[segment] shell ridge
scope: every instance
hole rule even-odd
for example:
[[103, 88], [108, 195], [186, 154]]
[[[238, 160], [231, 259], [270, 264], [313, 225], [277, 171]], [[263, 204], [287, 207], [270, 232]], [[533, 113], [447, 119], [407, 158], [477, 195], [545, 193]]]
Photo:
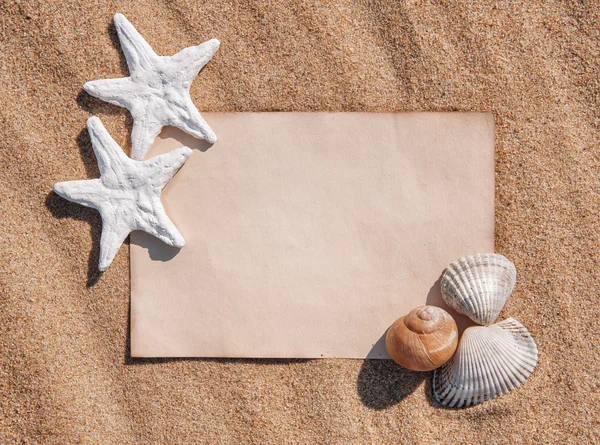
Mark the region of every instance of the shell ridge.
[[[490, 272], [487, 278], [489, 282], [487, 287], [489, 291], [486, 295], [489, 309], [486, 320], [488, 324], [493, 322], [498, 316], [503, 306], [500, 306], [501, 300], [492, 298], [494, 293], [491, 289], [500, 288], [501, 294], [505, 295], [505, 292], [502, 292], [503, 287], [499, 278], [502, 274], [501, 271], [496, 278]], [[488, 256], [488, 262], [490, 269], [498, 270], [502, 268], [501, 262], [499, 256]]]
[[[522, 367], [521, 355], [517, 343], [511, 335], [504, 330], [500, 329], [498, 333], [498, 337], [495, 342], [497, 346], [498, 350], [497, 356], [502, 358], [503, 363], [510, 368], [513, 372], [507, 375], [516, 388], [526, 379], [528, 375], [526, 369]], [[493, 358], [495, 359], [499, 361], [499, 358]]]
[[450, 292], [454, 299], [451, 299], [452, 303], [450, 306], [458, 312], [461, 313], [474, 313], [474, 308], [470, 301], [464, 299], [461, 295], [467, 294], [471, 291], [466, 287], [466, 281], [462, 276], [462, 271], [457, 271], [453, 270], [452, 277], [451, 281], [448, 283], [452, 285]]
[[462, 357], [464, 365], [462, 375], [462, 382], [460, 381], [461, 375], [459, 372], [457, 386], [464, 386], [464, 403], [460, 404], [467, 406], [471, 404], [474, 399], [478, 396], [479, 391], [477, 378], [479, 362], [479, 359], [475, 353], [478, 348], [477, 343], [478, 332], [477, 332], [476, 328], [468, 332], [466, 330], [466, 340], [464, 352]]
[[491, 338], [481, 335], [479, 338], [482, 351], [479, 355], [479, 361], [481, 366], [480, 370], [481, 372], [480, 377], [485, 383], [482, 393], [483, 398], [484, 396], [484, 401], [486, 396], [493, 399], [497, 393], [497, 387], [499, 386], [496, 382], [494, 357], [490, 352], [495, 352], [495, 346]]
[[487, 315], [486, 306], [487, 306], [485, 301], [487, 297], [485, 292], [480, 292], [485, 289], [482, 286], [482, 280], [480, 275], [481, 269], [477, 266], [481, 265], [480, 255], [477, 255], [471, 258], [473, 259], [469, 262], [470, 266], [468, 270], [471, 283], [469, 297], [473, 294], [477, 294], [478, 289], [483, 299], [472, 298], [474, 306], [474, 311], [473, 315], [482, 320], [485, 320]]
[[481, 300], [477, 298], [472, 298], [475, 307], [474, 316], [483, 321], [485, 320], [487, 315], [485, 305], [486, 293], [482, 292], [484, 288], [482, 286], [482, 282], [479, 274], [481, 269], [476, 266], [480, 265], [479, 256], [473, 256], [468, 269], [468, 274], [470, 279], [470, 283], [474, 283], [475, 286], [471, 285], [471, 291], [469, 295], [473, 294], [477, 294], [476, 289], [480, 290], [478, 294], [481, 296]]
[[434, 393], [436, 400], [444, 406], [456, 407], [471, 406], [497, 397], [517, 388], [531, 375], [537, 363], [537, 345], [528, 330], [516, 320], [510, 318], [489, 326], [470, 327], [464, 332], [454, 357], [440, 369], [434, 372]]
[[[504, 366], [499, 366], [504, 376], [504, 380], [506, 384], [511, 388], [509, 389], [514, 389], [519, 386], [520, 379], [513, 374], [507, 371], [507, 365], [513, 371], [517, 370], [513, 357], [511, 349], [506, 346], [502, 341], [498, 341], [499, 345], [499, 349], [503, 360]], [[501, 365], [500, 360], [496, 360], [500, 363], [498, 364]]]
[[[437, 400], [440, 404], [445, 405], [446, 396], [452, 387], [451, 385], [443, 375], [443, 372], [437, 373], [437, 370], [434, 374], [434, 394]], [[436, 391], [436, 387], [445, 388], [443, 392]], [[436, 381], [435, 376], [439, 374], [439, 377]], [[443, 382], [439, 383], [440, 378]]]
[[[499, 381], [498, 392], [497, 396], [501, 395], [514, 388], [513, 380], [510, 373], [506, 370], [507, 366], [511, 369], [515, 370], [515, 360], [514, 351], [507, 347], [506, 340], [508, 339], [506, 333], [500, 329], [494, 329], [495, 333], [494, 337], [490, 336], [490, 340], [493, 344], [494, 349], [494, 353], [490, 358], [496, 371]], [[489, 328], [496, 328], [495, 324]]]
[[[515, 330], [509, 330], [511, 331], [504, 330], [508, 338], [512, 340], [515, 351], [515, 359], [517, 359], [518, 366], [528, 375], [532, 372], [536, 365], [538, 357], [537, 346], [530, 335], [526, 336], [522, 334], [525, 333], [529, 334], [526, 328], [519, 323], [518, 332]], [[516, 320], [512, 319], [511, 320], [516, 322]]]
[[490, 354], [494, 351], [495, 347], [494, 343], [490, 337], [485, 335], [479, 335], [478, 337], [480, 349], [480, 353], [478, 355], [480, 365], [478, 378], [485, 383], [484, 384], [480, 391], [481, 402], [496, 397], [497, 393], [497, 387], [494, 383], [494, 376], [492, 376], [493, 362], [490, 358], [491, 355], [492, 360], [494, 355]]
[[496, 297], [495, 299], [493, 290], [496, 286], [496, 280], [490, 269], [495, 267], [496, 256], [489, 256], [481, 263], [489, 268], [487, 269], [481, 268], [482, 272], [484, 276], [483, 281], [481, 284], [482, 288], [486, 290], [484, 294], [486, 309], [484, 319], [486, 325], [492, 323], [497, 317], [500, 311], [496, 312], [499, 301]]

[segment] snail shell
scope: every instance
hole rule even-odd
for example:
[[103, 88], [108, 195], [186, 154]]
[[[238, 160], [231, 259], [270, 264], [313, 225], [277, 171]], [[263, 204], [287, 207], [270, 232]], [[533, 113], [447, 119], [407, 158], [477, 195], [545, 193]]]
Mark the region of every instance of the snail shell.
[[538, 353], [536, 344], [527, 329], [516, 320], [510, 318], [490, 326], [476, 326], [465, 329], [456, 353], [450, 361], [434, 372], [433, 383], [434, 396], [441, 405], [459, 408], [477, 404], [497, 397], [521, 385], [533, 371], [537, 363]]
[[449, 265], [444, 272], [441, 279], [441, 291], [444, 301], [456, 311], [469, 317], [475, 322], [481, 325], [488, 325], [494, 322], [500, 314], [516, 283], [516, 269], [512, 262], [500, 254], [489, 253], [471, 255], [460, 258]]
[[457, 325], [452, 317], [443, 309], [433, 306], [421, 306], [413, 310], [405, 316], [400, 318], [388, 329], [385, 342], [387, 352], [394, 361], [404, 367], [416, 371], [428, 371], [439, 367], [450, 359], [457, 347], [458, 337]]

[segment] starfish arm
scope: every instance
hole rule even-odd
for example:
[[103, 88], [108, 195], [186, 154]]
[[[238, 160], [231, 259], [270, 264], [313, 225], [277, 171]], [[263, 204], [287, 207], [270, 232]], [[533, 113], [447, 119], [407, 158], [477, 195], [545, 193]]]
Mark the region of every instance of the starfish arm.
[[55, 184], [53, 188], [54, 192], [65, 199], [87, 207], [98, 209], [106, 194], [106, 188], [102, 184], [100, 179], [92, 179], [90, 180], [81, 180], [60, 182]]
[[148, 160], [144, 161], [144, 166], [151, 170], [150, 179], [152, 186], [162, 189], [171, 179], [183, 165], [192, 153], [191, 149], [187, 147], [181, 147], [168, 153], [151, 158]]
[[151, 147], [154, 141], [161, 131], [164, 124], [156, 119], [151, 112], [151, 105], [148, 105], [144, 114], [140, 113], [135, 115], [131, 136], [132, 144], [132, 148], [131, 157], [136, 160], [142, 160]]
[[150, 46], [123, 14], [117, 13], [114, 17], [114, 24], [117, 30], [121, 46], [126, 59], [131, 75], [134, 79], [139, 71], [151, 70], [155, 61], [158, 57]]
[[167, 215], [161, 202], [159, 197], [156, 197], [153, 205], [152, 212], [148, 213], [143, 224], [138, 228], [159, 239], [169, 246], [180, 248], [184, 246], [185, 242], [183, 237]]
[[91, 81], [85, 83], [83, 87], [86, 92], [92, 96], [112, 104], [129, 109], [132, 108], [134, 101], [134, 94], [140, 88], [131, 80], [130, 76], [125, 78], [106, 79]]
[[220, 47], [220, 41], [217, 39], [212, 39], [199, 45], [185, 48], [173, 56], [172, 59], [177, 65], [177, 71], [181, 77], [182, 80], [185, 87], [189, 88], [193, 81], [200, 71], [208, 62]]
[[203, 139], [212, 144], [216, 142], [217, 138], [215, 134], [200, 113], [188, 95], [184, 100], [183, 107], [178, 109], [175, 117], [173, 120], [173, 125], [179, 127], [180, 129], [197, 138]]
[[131, 231], [131, 229], [124, 221], [122, 212], [112, 206], [101, 210], [102, 222], [102, 233], [100, 243], [100, 256], [98, 269], [102, 271], [106, 270], [113, 260], [124, 241]]
[[92, 146], [98, 162], [99, 170], [102, 176], [115, 174], [119, 176], [122, 172], [122, 165], [127, 162], [128, 158], [116, 142], [112, 138], [103, 125], [100, 119], [95, 116], [91, 116], [87, 121], [87, 128], [91, 138]]

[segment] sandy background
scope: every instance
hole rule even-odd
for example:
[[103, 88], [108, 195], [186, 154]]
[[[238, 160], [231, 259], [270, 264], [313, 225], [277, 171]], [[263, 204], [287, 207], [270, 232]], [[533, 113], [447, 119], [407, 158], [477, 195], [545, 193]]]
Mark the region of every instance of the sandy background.
[[[599, 310], [600, 108], [600, 2], [401, 2], [319, 2], [300, 6], [295, 2], [249, 3], [162, 1], [5, 2], [0, 7], [0, 443], [135, 443], [415, 443], [596, 443], [600, 442]], [[100, 221], [98, 213], [65, 201], [50, 193], [53, 182], [99, 175], [84, 124], [90, 114], [99, 115], [114, 138], [127, 147], [131, 121], [127, 111], [92, 99], [80, 90], [86, 80], [127, 75], [111, 21], [115, 11], [124, 12], [159, 54], [169, 54], [212, 37], [222, 39], [221, 49], [192, 86], [192, 97], [202, 111], [415, 111], [492, 111], [496, 119], [496, 248], [514, 261], [520, 274], [517, 287], [502, 316], [517, 316], [533, 333], [540, 349], [539, 367], [523, 387], [499, 399], [467, 410], [442, 410], [431, 401], [430, 373], [410, 373], [388, 362], [348, 360], [282, 361], [240, 360], [132, 360], [128, 352], [129, 252], [124, 247], [103, 277], [96, 274]]]

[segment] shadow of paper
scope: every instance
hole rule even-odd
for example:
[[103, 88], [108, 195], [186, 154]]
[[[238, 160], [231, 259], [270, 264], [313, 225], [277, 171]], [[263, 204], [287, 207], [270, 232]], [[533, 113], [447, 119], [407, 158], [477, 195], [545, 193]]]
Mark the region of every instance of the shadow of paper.
[[210, 362], [227, 364], [228, 363], [238, 364], [271, 365], [275, 365], [299, 363], [305, 363], [316, 359], [312, 359], [268, 358], [235, 358], [189, 357], [137, 358], [131, 357], [130, 352], [126, 351], [124, 362], [125, 365], [129, 365], [136, 366], [178, 362], [186, 361], [187, 362]]

